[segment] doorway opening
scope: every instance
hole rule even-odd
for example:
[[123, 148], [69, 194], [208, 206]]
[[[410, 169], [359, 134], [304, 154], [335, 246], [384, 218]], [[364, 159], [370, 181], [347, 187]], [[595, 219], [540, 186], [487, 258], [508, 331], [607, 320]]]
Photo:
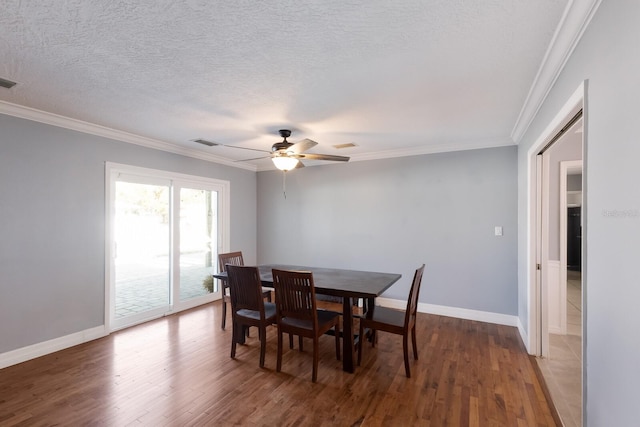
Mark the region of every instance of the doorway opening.
[[[584, 384], [583, 355], [583, 336], [584, 314], [582, 309], [585, 292], [583, 272], [584, 266], [584, 245], [582, 240], [584, 196], [582, 154], [585, 145], [582, 116], [585, 84], [581, 85], [530, 151], [529, 244], [529, 352], [535, 355], [557, 410], [565, 425], [581, 425]], [[574, 223], [577, 217], [569, 217], [569, 213], [575, 214], [575, 207], [580, 210], [577, 230]], [[570, 234], [570, 224], [577, 233]], [[567, 252], [569, 245], [573, 248], [571, 253]], [[573, 269], [569, 270], [569, 260]]]
[[[541, 354], [536, 360], [559, 415], [566, 426], [578, 426], [582, 424], [582, 270], [581, 199], [582, 160], [558, 161], [559, 157], [582, 157], [582, 139], [580, 131], [581, 123], [579, 122], [563, 137], [542, 155], [551, 158], [543, 163], [551, 166], [551, 170], [545, 171], [550, 177], [547, 186], [542, 189], [551, 197], [542, 197], [549, 203], [541, 208], [550, 211], [542, 217], [549, 223], [541, 228], [548, 233], [540, 239], [548, 246], [547, 250], [541, 251], [547, 255], [543, 260], [543, 294], [546, 298], [541, 298], [541, 312], [546, 312], [546, 328], [541, 329], [543, 336]], [[569, 174], [568, 165], [573, 165], [574, 176]]]

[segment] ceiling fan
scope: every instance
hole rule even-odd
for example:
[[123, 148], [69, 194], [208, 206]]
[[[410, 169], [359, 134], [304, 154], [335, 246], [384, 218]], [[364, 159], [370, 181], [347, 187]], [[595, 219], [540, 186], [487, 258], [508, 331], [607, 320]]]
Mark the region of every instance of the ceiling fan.
[[[269, 153], [269, 156], [239, 160], [242, 161], [250, 161], [270, 157], [277, 168], [285, 172], [297, 168], [305, 167], [301, 160], [316, 160], [339, 161], [345, 162], [349, 161], [350, 157], [324, 154], [304, 153], [319, 143], [309, 139], [304, 139], [296, 143], [292, 143], [286, 140], [291, 135], [291, 131], [287, 129], [282, 129], [278, 132], [284, 140], [273, 144], [270, 151], [219, 144], [213, 145], [222, 145], [227, 147], [244, 149]], [[194, 142], [201, 142], [197, 140]]]

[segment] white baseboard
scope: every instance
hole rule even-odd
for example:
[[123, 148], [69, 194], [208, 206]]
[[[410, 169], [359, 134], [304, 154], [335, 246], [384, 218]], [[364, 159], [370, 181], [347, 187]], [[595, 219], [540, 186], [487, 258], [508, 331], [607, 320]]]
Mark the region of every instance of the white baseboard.
[[533, 354], [530, 347], [534, 347], [533, 346], [529, 341], [529, 337], [521, 322], [520, 318], [518, 318], [517, 325], [518, 330], [521, 338], [524, 344], [528, 354]]
[[[509, 326], [518, 326], [519, 320], [517, 316], [461, 308], [422, 303], [418, 303], [417, 311], [422, 313], [426, 313], [458, 318], [485, 322]], [[406, 301], [380, 297], [375, 299], [379, 305], [391, 308], [406, 309]]]
[[14, 350], [0, 354], [0, 369], [20, 363], [77, 345], [103, 337], [107, 335], [106, 329], [104, 325], [88, 329], [50, 340]]
[[[20, 363], [96, 339], [109, 335], [104, 325], [50, 340], [0, 354], [0, 369]], [[517, 326], [523, 341], [527, 344], [526, 334], [517, 316], [452, 307], [422, 303], [418, 303], [419, 312], [497, 324], [509, 326]], [[380, 297], [375, 300], [379, 305], [392, 308], [406, 309], [406, 301]]]

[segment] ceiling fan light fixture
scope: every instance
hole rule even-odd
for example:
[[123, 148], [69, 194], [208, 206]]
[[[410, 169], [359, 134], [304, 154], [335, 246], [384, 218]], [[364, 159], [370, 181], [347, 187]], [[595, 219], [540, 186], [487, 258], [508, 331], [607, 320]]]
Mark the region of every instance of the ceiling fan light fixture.
[[275, 156], [271, 158], [274, 164], [278, 169], [286, 172], [291, 170], [295, 168], [298, 163], [298, 158], [290, 157], [286, 155], [279, 156]]

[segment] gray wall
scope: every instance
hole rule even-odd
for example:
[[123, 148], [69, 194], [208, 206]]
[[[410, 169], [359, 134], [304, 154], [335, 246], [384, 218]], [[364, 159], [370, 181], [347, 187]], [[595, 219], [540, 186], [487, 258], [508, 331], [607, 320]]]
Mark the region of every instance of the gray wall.
[[579, 174], [572, 174], [567, 176], [567, 191], [581, 191], [582, 189], [582, 175], [581, 173]]
[[[276, 262], [402, 273], [403, 279], [384, 296], [406, 300], [413, 271], [424, 262], [426, 267], [420, 302], [512, 315], [517, 314], [516, 232], [517, 188], [516, 147], [498, 148], [309, 167], [287, 173], [286, 187], [287, 199], [283, 197], [282, 171], [258, 172], [258, 259], [260, 263]], [[494, 226], [504, 226], [504, 236], [494, 237]]]
[[582, 81], [589, 79], [586, 104], [584, 170], [585, 180], [583, 213], [586, 253], [584, 260], [587, 268], [583, 271], [584, 295], [583, 309], [586, 319], [583, 344], [586, 393], [586, 426], [640, 426], [640, 412], [637, 408], [638, 386], [640, 382], [640, 340], [637, 335], [640, 327], [638, 272], [637, 268], [640, 236], [640, 199], [638, 195], [640, 146], [637, 125], [640, 114], [640, 85], [637, 80], [640, 75], [640, 29], [640, 1], [611, 0], [602, 2], [579, 44], [520, 144], [518, 156], [519, 176], [519, 318], [527, 329], [527, 217], [527, 151]]
[[109, 161], [231, 181], [231, 246], [244, 251], [249, 262], [256, 259], [256, 176], [254, 172], [229, 167], [98, 137], [0, 114], [0, 353], [56, 338], [104, 324], [105, 224], [105, 162]]

